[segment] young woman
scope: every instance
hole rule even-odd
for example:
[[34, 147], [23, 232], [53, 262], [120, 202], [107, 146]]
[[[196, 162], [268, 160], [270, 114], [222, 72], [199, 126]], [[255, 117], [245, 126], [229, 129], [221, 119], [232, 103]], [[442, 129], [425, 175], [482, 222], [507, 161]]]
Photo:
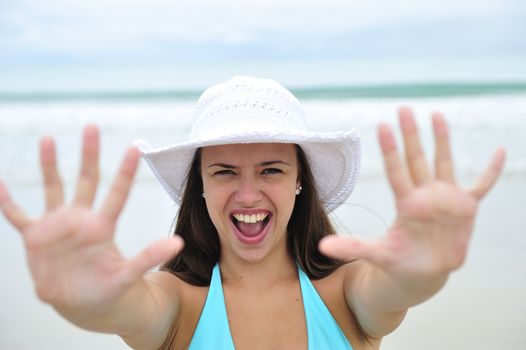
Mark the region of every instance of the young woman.
[[[57, 171], [53, 140], [46, 138], [41, 141], [41, 161], [45, 184], [46, 212], [38, 219], [29, 219], [10, 198], [4, 185], [0, 182], [0, 206], [7, 219], [21, 232], [38, 296], [74, 324], [89, 330], [119, 334], [133, 349], [378, 349], [382, 338], [400, 324], [409, 308], [428, 299], [442, 288], [450, 272], [460, 267], [465, 259], [478, 203], [494, 184], [504, 165], [504, 150], [498, 150], [484, 173], [470, 190], [457, 186], [450, 154], [446, 123], [440, 114], [433, 115], [436, 150], [434, 173], [425, 162], [413, 116], [407, 108], [400, 109], [400, 122], [405, 148], [405, 162], [399, 157], [392, 132], [386, 124], [379, 125], [379, 136], [388, 178], [396, 199], [397, 217], [383, 237], [369, 243], [336, 235], [327, 215], [350, 196], [358, 175], [360, 156], [358, 132], [313, 133], [306, 130], [301, 105], [285, 88], [273, 81], [239, 76], [206, 90], [198, 102], [190, 141], [155, 150], [142, 140], [128, 151], [110, 191], [99, 210], [92, 209], [98, 178], [98, 129], [92, 125], [85, 128], [82, 167], [73, 203], [64, 204], [62, 184]], [[166, 190], [180, 206], [174, 236], [152, 244], [133, 259], [123, 258], [113, 240], [116, 222], [126, 201], [141, 152]], [[146, 272], [161, 263], [160, 271]]]

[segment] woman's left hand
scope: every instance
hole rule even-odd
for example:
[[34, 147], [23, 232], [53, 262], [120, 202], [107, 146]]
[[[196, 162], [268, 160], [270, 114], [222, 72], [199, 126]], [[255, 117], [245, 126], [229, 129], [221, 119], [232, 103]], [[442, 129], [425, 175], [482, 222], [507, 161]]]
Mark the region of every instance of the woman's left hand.
[[335, 236], [326, 237], [320, 244], [320, 250], [326, 255], [344, 260], [363, 259], [378, 267], [396, 281], [409, 288], [435, 280], [444, 281], [448, 274], [461, 266], [465, 259], [473, 228], [479, 202], [493, 186], [502, 170], [506, 153], [501, 149], [496, 151], [488, 167], [478, 179], [472, 188], [464, 189], [456, 183], [450, 150], [448, 133], [446, 123], [442, 115], [438, 113], [433, 114], [433, 126], [436, 145], [435, 170], [434, 175], [426, 162], [420, 143], [416, 124], [411, 111], [403, 107], [399, 114], [405, 149], [406, 165], [398, 154], [393, 133], [387, 125], [381, 124], [379, 128], [379, 139], [384, 159], [387, 175], [396, 200], [397, 218], [383, 237], [374, 241], [364, 241], [347, 237]]

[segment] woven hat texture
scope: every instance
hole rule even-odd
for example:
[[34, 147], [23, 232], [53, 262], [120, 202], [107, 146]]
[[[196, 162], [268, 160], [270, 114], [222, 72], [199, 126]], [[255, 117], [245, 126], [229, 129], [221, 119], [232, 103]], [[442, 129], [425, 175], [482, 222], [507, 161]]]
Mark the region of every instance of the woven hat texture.
[[317, 188], [320, 199], [329, 212], [333, 210], [347, 199], [356, 184], [360, 166], [360, 138], [357, 130], [328, 132], [313, 132], [307, 130], [305, 113], [299, 101], [285, 88], [275, 81], [242, 76], [233, 78], [224, 83], [212, 86], [201, 95], [194, 110], [192, 130], [188, 141], [155, 149], [147, 141], [139, 140], [135, 143], [154, 173], [168, 193], [176, 203], [180, 204], [184, 190], [186, 176], [196, 150], [201, 147], [228, 144], [263, 143], [287, 143], [298, 144], [306, 154]]

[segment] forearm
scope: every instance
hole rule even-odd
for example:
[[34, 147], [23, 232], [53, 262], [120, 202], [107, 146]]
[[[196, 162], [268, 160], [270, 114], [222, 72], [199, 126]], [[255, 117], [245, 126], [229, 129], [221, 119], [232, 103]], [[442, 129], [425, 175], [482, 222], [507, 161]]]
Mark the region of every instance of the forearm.
[[404, 311], [411, 307], [421, 303], [428, 299], [438, 292], [443, 286], [447, 280], [449, 273], [445, 272], [440, 272], [424, 274], [407, 274], [403, 276], [397, 275], [366, 262], [360, 277], [360, 283], [354, 286], [354, 301], [365, 305], [376, 313], [388, 313], [400, 311]]
[[149, 333], [158, 333], [161, 337], [163, 332], [168, 331], [168, 327], [176, 312], [177, 297], [173, 296], [169, 299], [165, 297], [166, 293], [151, 275], [142, 278], [122, 295], [110, 301], [96, 305], [75, 306], [53, 305], [62, 316], [74, 324], [86, 330], [120, 335], [124, 340], [148, 337]]
[[84, 329], [98, 332], [111, 333], [117, 334], [128, 328], [133, 328], [138, 319], [136, 314], [141, 314], [150, 307], [151, 297], [145, 282], [142, 281], [135, 284], [122, 295], [106, 302], [82, 305], [61, 303], [52, 303], [52, 305], [59, 314], [72, 323]]
[[448, 273], [440, 273], [423, 276], [414, 275], [404, 277], [395, 275], [364, 261], [355, 261], [360, 267], [349, 270], [351, 277], [346, 279], [345, 292], [348, 305], [353, 311], [360, 325], [369, 336], [380, 338], [396, 329], [404, 318], [408, 309], [427, 300], [439, 291], [445, 283], [448, 277]]

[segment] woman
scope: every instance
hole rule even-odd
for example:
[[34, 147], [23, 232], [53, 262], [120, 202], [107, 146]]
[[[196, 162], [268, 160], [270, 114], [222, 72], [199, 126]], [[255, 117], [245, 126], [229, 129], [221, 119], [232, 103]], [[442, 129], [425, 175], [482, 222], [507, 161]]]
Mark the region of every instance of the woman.
[[[0, 182], [0, 207], [7, 218], [22, 234], [38, 296], [76, 325], [91, 330], [118, 334], [134, 349], [224, 348], [378, 349], [382, 338], [401, 323], [409, 307], [425, 301], [441, 289], [450, 272], [460, 267], [465, 258], [478, 203], [494, 184], [504, 165], [504, 151], [497, 150], [488, 168], [470, 190], [461, 189], [455, 182], [445, 121], [439, 113], [433, 116], [436, 150], [434, 175], [428, 168], [421, 149], [414, 119], [408, 109], [400, 109], [400, 123], [405, 144], [406, 166], [398, 156], [392, 131], [383, 123], [378, 130], [389, 181], [396, 198], [397, 217], [383, 238], [369, 243], [335, 235], [327, 214], [348, 198], [356, 181], [359, 165], [359, 137], [355, 131], [320, 134], [306, 131], [300, 104], [285, 88], [270, 80], [239, 77], [206, 90], [196, 106], [193, 129], [189, 142], [155, 150], [142, 141], [137, 144], [162, 185], [180, 206], [174, 237], [156, 242], [132, 259], [122, 257], [113, 241], [115, 225], [127, 197], [140, 155], [138, 148], [129, 148], [109, 194], [98, 211], [92, 209], [98, 176], [98, 131], [93, 125], [85, 128], [82, 166], [74, 201], [64, 205], [62, 185], [57, 171], [53, 141], [48, 138], [41, 140], [41, 159], [46, 191], [46, 212], [40, 219], [29, 219], [11, 200]], [[162, 270], [146, 273], [150, 268], [163, 263]]]

